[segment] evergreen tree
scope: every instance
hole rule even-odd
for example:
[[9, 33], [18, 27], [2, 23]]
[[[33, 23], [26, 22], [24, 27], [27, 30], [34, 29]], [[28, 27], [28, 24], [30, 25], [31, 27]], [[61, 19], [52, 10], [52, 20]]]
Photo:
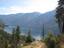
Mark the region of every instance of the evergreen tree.
[[53, 36], [49, 31], [47, 38], [45, 40], [46, 44], [48, 48], [56, 48], [56, 40], [55, 36]]
[[29, 29], [28, 34], [26, 38], [26, 43], [31, 43], [33, 41], [32, 38], [31, 33], [31, 29]]
[[44, 33], [45, 35], [44, 30], [44, 25], [43, 23], [43, 28], [41, 34], [41, 39], [43, 42], [44, 38]]
[[20, 39], [20, 35], [21, 31], [20, 33], [20, 28], [21, 27], [17, 26], [16, 31], [16, 38], [18, 42]]
[[16, 45], [17, 47], [16, 48], [19, 46], [20, 42], [20, 35], [21, 31], [20, 33], [20, 28], [21, 27], [17, 26], [16, 31], [15, 38], [16, 36], [15, 40], [16, 38]]
[[16, 41], [15, 38], [15, 32], [16, 34], [15, 29], [14, 27], [12, 31], [11, 43], [11, 48], [16, 48], [15, 41]]
[[12, 47], [13, 48], [18, 48], [20, 45], [20, 35], [21, 31], [20, 33], [20, 27], [18, 25], [14, 30], [13, 28], [12, 35], [12, 45], [11, 43]]
[[64, 33], [64, 0], [59, 0], [58, 6], [59, 4], [58, 8], [57, 6], [56, 15], [57, 20], [60, 30], [60, 32]]

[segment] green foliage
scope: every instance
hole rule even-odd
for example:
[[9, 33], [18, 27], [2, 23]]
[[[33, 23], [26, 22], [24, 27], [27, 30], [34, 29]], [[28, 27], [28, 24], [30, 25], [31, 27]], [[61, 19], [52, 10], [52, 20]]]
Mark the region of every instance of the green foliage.
[[11, 48], [15, 48], [16, 44], [15, 46], [15, 28], [13, 28], [11, 38]]
[[16, 29], [14, 28], [12, 32], [12, 43], [11, 44], [13, 48], [18, 48], [18, 47], [20, 44], [20, 27], [18, 25]]
[[31, 31], [30, 29], [26, 38], [26, 43], [30, 43], [34, 40], [33, 39], [31, 35]]
[[16, 48], [18, 48], [20, 45], [20, 35], [21, 31], [20, 33], [20, 27], [18, 26], [17, 25], [15, 37], [16, 43]]
[[5, 46], [3, 47], [8, 48], [8, 40], [5, 40]]
[[45, 40], [45, 42], [48, 47], [49, 48], [61, 48], [61, 46], [64, 46], [64, 34], [56, 35], [58, 36], [52, 35], [50, 32]]
[[58, 42], [63, 41], [64, 43], [64, 34], [60, 34], [58, 37], [58, 41], [57, 39]]
[[56, 48], [64, 48], [64, 34], [61, 34], [57, 36], [57, 44]]
[[20, 40], [20, 35], [21, 31], [20, 33], [20, 27], [18, 25], [16, 29], [16, 35], [15, 33], [17, 42]]
[[56, 37], [54, 36], [49, 32], [47, 38], [45, 39], [46, 45], [47, 43], [48, 48], [55, 48], [57, 41]]
[[3, 48], [8, 48], [9, 39], [10, 37], [9, 33], [8, 33], [4, 31], [4, 27], [5, 27], [3, 22], [0, 20], [0, 47]]
[[56, 17], [58, 24], [60, 32], [64, 33], [64, 0], [59, 0], [58, 4], [59, 4], [56, 11]]
[[41, 34], [41, 40], [44, 41], [45, 32], [44, 29], [44, 25], [43, 23], [43, 28]]

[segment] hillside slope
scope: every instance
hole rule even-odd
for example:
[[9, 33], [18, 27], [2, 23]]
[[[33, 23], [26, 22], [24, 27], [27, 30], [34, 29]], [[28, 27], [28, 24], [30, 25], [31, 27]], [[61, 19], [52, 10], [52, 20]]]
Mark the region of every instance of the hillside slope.
[[49, 11], [51, 12], [43, 13], [36, 12], [28, 13], [20, 13], [7, 15], [0, 15], [0, 19], [2, 19], [5, 23], [6, 25], [10, 25], [4, 29], [6, 29], [6, 31], [11, 32], [12, 28], [16, 26], [16, 25], [20, 25], [21, 29], [23, 33], [26, 32], [28, 32], [30, 26], [32, 29], [32, 35], [36, 35], [35, 36], [39, 35], [42, 31], [43, 24], [44, 24], [45, 32], [46, 35], [48, 33], [46, 32], [50, 32], [49, 31], [54, 33], [52, 34], [56, 33], [54, 34], [58, 34], [59, 30], [58, 31], [58, 26], [55, 20], [55, 11]]

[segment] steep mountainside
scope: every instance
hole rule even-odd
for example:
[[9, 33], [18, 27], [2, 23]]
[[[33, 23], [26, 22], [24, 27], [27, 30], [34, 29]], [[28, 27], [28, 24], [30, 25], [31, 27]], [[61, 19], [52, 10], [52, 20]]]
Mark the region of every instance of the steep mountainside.
[[43, 25], [44, 23], [45, 33], [45, 34], [50, 31], [51, 32], [56, 33], [54, 34], [58, 34], [59, 30], [58, 31], [58, 26], [55, 20], [55, 11], [49, 11], [51, 12], [43, 13], [36, 12], [30, 13], [20, 13], [7, 15], [0, 15], [0, 19], [2, 19], [5, 23], [5, 24], [10, 26], [6, 27], [7, 32], [8, 31], [11, 31], [13, 29], [11, 28], [17, 25], [21, 25], [20, 26], [22, 30], [22, 32], [28, 32], [29, 28], [32, 28], [32, 34], [36, 36], [41, 33]]

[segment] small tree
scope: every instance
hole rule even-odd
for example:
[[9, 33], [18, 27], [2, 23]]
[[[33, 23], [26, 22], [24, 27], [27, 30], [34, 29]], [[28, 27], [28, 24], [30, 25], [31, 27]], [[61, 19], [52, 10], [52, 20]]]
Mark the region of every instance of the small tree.
[[16, 41], [15, 38], [15, 34], [16, 32], [14, 27], [12, 31], [11, 42], [12, 40], [11, 44], [11, 48], [16, 48], [15, 41]]
[[48, 37], [45, 39], [46, 45], [47, 43], [48, 48], [55, 48], [56, 46], [56, 37], [54, 36], [50, 33], [48, 33]]
[[20, 33], [20, 27], [18, 25], [16, 29], [16, 35], [15, 33], [16, 37], [15, 35], [16, 39], [16, 46], [19, 46], [20, 40], [20, 35], [21, 31]]
[[13, 29], [12, 36], [12, 48], [18, 48], [20, 45], [20, 35], [21, 31], [20, 33], [20, 27], [18, 26], [17, 25], [16, 29]]
[[30, 43], [34, 40], [33, 39], [31, 35], [31, 29], [30, 29], [26, 38], [26, 43]]
[[43, 42], [44, 38], [44, 33], [45, 35], [44, 30], [44, 25], [43, 23], [43, 28], [41, 34], [41, 39]]

